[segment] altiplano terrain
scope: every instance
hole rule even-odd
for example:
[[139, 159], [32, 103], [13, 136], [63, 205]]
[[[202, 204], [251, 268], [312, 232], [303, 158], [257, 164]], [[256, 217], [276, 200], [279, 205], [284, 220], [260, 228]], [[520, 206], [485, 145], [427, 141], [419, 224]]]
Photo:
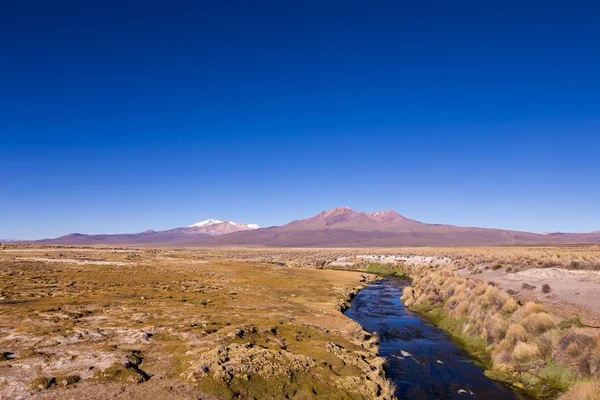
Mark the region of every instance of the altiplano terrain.
[[58, 238], [36, 241], [40, 244], [83, 245], [110, 244], [213, 247], [218, 246], [306, 247], [360, 247], [365, 248], [411, 246], [482, 246], [564, 244], [579, 244], [600, 243], [600, 232], [575, 234], [565, 233], [541, 234], [508, 230], [456, 226], [421, 222], [407, 218], [392, 210], [369, 213], [355, 211], [347, 207], [339, 207], [322, 213], [313, 217], [294, 221], [284, 225], [261, 228], [255, 224], [246, 225], [230, 222], [211, 219], [182, 228], [177, 228], [159, 232], [151, 230], [136, 234], [96, 235], [69, 234]]

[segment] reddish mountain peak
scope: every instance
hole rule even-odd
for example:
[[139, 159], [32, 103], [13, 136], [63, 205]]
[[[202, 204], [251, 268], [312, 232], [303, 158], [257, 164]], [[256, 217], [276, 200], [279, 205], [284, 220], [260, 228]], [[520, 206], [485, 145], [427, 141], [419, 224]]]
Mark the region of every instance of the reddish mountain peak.
[[353, 216], [362, 214], [353, 210], [348, 207], [338, 207], [331, 210], [325, 211], [318, 215], [319, 216], [325, 218], [336, 217], [340, 216], [345, 215]]
[[364, 217], [364, 214], [352, 210], [348, 207], [338, 207], [330, 210], [324, 211], [313, 217], [306, 219], [294, 221], [284, 226], [297, 228], [302, 227], [311, 227], [311, 229], [327, 226], [344, 222], [354, 221]]
[[296, 229], [303, 227], [314, 229], [320, 227], [324, 228], [327, 227], [343, 229], [362, 230], [388, 230], [405, 229], [422, 224], [420, 222], [405, 218], [393, 210], [379, 211], [371, 214], [367, 213], [354, 211], [348, 207], [339, 207], [323, 212], [311, 218], [294, 221], [286, 226]]

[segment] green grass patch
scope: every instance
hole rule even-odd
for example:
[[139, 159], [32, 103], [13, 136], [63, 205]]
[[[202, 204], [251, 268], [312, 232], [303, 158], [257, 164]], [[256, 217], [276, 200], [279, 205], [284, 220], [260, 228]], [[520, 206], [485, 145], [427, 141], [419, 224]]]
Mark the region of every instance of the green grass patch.
[[492, 361], [490, 356], [486, 350], [487, 344], [486, 340], [482, 338], [470, 335], [466, 332], [463, 332], [465, 324], [465, 319], [456, 320], [450, 317], [442, 305], [437, 305], [433, 306], [428, 303], [424, 304], [416, 305], [409, 309], [416, 312], [425, 317], [449, 335], [453, 341], [468, 352], [478, 363], [483, 368], [492, 368]]
[[580, 328], [584, 327], [579, 316], [573, 318], [561, 321], [558, 325], [561, 330], [569, 329], [567, 328], [574, 327]]

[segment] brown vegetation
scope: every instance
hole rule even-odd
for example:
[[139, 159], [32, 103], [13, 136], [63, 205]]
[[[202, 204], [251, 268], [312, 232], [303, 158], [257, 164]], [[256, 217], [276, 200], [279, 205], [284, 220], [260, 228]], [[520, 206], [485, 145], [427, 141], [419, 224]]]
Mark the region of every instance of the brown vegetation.
[[145, 398], [150, 392], [161, 398], [281, 398], [295, 394], [297, 398], [392, 399], [394, 389], [384, 377], [383, 360], [377, 354], [378, 340], [341, 313], [350, 296], [375, 277], [369, 275], [340, 271], [288, 268], [262, 262], [238, 262], [204, 253], [172, 250], [37, 248], [11, 246], [0, 252], [0, 398], [15, 398], [74, 398]]
[[488, 362], [492, 376], [512, 382], [540, 396], [550, 396], [565, 390], [578, 380], [600, 379], [600, 333], [593, 329], [576, 327], [570, 324], [562, 324], [557, 317], [549, 314], [543, 305], [531, 302], [520, 306], [504, 291], [487, 283], [460, 276], [454, 268], [420, 266], [405, 268], [413, 279], [413, 287], [403, 293], [403, 302], [409, 307], [431, 317], [465, 343], [470, 350]]

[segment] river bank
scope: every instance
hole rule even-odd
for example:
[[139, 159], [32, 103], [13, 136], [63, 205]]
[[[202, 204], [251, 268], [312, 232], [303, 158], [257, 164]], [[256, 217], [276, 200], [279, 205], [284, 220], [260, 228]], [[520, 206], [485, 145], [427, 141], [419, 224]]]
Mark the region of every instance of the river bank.
[[483, 400], [506, 399], [523, 400], [528, 398], [511, 390], [506, 386], [485, 376], [484, 371], [465, 351], [454, 343], [448, 335], [415, 313], [405, 308], [400, 300], [403, 290], [410, 285], [409, 280], [393, 277], [385, 277], [368, 285], [352, 301], [351, 307], [345, 312], [346, 316], [356, 321], [367, 331], [376, 332], [379, 338], [379, 354], [386, 359], [386, 377], [394, 382], [396, 397], [404, 399], [462, 399], [475, 398]]
[[543, 399], [581, 399], [598, 400], [600, 387], [600, 336], [596, 330], [582, 327], [577, 318], [565, 319], [552, 314], [542, 305], [531, 302], [522, 304], [492, 283], [483, 282], [461, 276], [451, 267], [433, 267], [429, 265], [396, 265], [364, 264], [344, 268], [350, 270], [375, 272], [381, 275], [401, 276], [412, 279], [413, 285], [404, 291], [402, 299], [407, 308], [419, 314], [447, 333], [476, 359], [480, 361], [488, 377], [501, 381], [534, 398]]
[[512, 384], [538, 399], [556, 399], [572, 389], [588, 393], [580, 399], [598, 399], [598, 380], [600, 372], [600, 337], [595, 330], [581, 327], [576, 318], [562, 319], [548, 312], [543, 305], [531, 302], [521, 304], [506, 292], [489, 283], [462, 277], [452, 268], [431, 268], [427, 266], [404, 268], [413, 280], [413, 285], [404, 292], [402, 299], [407, 307], [425, 316], [465, 345], [469, 352], [479, 358], [486, 367], [488, 376]]

